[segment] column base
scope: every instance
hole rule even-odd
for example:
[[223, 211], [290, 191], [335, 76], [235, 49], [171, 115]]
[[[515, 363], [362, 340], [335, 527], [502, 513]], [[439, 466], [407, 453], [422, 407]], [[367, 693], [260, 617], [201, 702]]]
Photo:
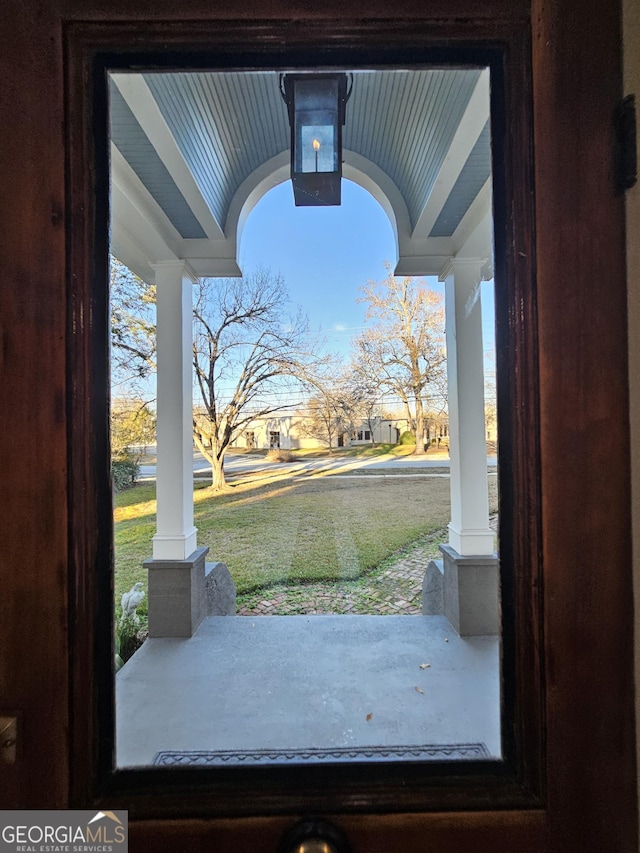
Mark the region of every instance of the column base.
[[443, 556], [441, 572], [437, 560], [429, 564], [423, 586], [423, 613], [432, 614], [439, 612], [446, 616], [452, 626], [461, 637], [499, 635], [501, 626], [499, 583], [499, 561], [495, 553], [491, 556], [461, 556], [449, 545], [441, 545], [440, 550]]
[[206, 564], [205, 560], [209, 547], [197, 548], [186, 560], [149, 559], [142, 564], [148, 571], [149, 636], [153, 638], [164, 637], [187, 638], [193, 635], [205, 617], [212, 615], [235, 615], [236, 609], [235, 587], [226, 566], [222, 563]]
[[448, 527], [449, 535], [449, 546], [460, 555], [481, 556], [488, 556], [490, 557], [494, 555], [494, 547], [495, 533], [489, 527], [477, 529], [468, 529], [460, 530], [453, 523], [449, 523]]
[[197, 548], [197, 529], [194, 527], [180, 535], [171, 535], [155, 534], [153, 538], [153, 559], [157, 561], [180, 561], [189, 560]]

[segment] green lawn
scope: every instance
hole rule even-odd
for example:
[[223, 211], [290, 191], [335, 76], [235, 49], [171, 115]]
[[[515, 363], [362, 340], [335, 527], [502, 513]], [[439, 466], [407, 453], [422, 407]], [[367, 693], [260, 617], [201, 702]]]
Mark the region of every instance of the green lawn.
[[[240, 594], [277, 584], [358, 578], [400, 549], [424, 534], [443, 527], [449, 520], [449, 482], [448, 478], [392, 477], [385, 478], [325, 476], [316, 478], [283, 479], [265, 484], [242, 484], [221, 495], [214, 495], [204, 486], [195, 490], [195, 523], [198, 529], [198, 544], [210, 546], [208, 559], [226, 562]], [[151, 542], [155, 527], [155, 484], [142, 484], [116, 495], [115, 514], [116, 600], [138, 580], [147, 583], [142, 561], [151, 555]], [[496, 510], [495, 478], [491, 478], [491, 503]]]

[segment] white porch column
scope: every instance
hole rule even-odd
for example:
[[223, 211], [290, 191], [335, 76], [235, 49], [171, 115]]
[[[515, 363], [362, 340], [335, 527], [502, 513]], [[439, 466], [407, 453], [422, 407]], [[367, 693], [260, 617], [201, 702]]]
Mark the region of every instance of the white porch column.
[[152, 265], [156, 272], [157, 336], [157, 532], [153, 539], [153, 560], [187, 560], [197, 548], [197, 532], [193, 522], [192, 379], [192, 287], [195, 280], [184, 261], [169, 261]]
[[439, 276], [445, 283], [446, 328], [450, 449], [451, 503], [451, 521], [449, 525], [449, 544], [460, 556], [484, 556], [494, 554], [494, 535], [489, 527], [488, 484], [486, 454], [484, 405], [484, 361], [480, 293], [481, 271], [485, 258], [453, 258]]

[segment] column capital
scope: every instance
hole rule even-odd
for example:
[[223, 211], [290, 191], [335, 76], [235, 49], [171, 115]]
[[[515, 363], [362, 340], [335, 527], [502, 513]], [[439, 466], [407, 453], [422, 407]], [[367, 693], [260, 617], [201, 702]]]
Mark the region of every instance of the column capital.
[[483, 268], [491, 259], [483, 256], [475, 257], [464, 257], [452, 256], [446, 262], [442, 268], [438, 276], [438, 281], [445, 281], [451, 274], [455, 275], [456, 271], [469, 270], [477, 270], [478, 281], [482, 280], [486, 278], [483, 274]]
[[198, 282], [198, 277], [187, 260], [181, 259], [161, 261], [154, 263], [150, 263], [151, 268], [156, 272], [169, 271], [179, 272], [187, 277], [195, 284]]

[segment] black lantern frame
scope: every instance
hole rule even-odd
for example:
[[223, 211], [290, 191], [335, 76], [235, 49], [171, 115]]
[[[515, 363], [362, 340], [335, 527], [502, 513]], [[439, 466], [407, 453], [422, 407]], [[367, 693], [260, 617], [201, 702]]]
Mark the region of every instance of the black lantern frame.
[[347, 101], [349, 97], [347, 74], [343, 73], [291, 74], [283, 75], [280, 82], [282, 95], [287, 105], [291, 132], [291, 177], [295, 206], [333, 206], [341, 204], [342, 150], [342, 128], [345, 122]]

